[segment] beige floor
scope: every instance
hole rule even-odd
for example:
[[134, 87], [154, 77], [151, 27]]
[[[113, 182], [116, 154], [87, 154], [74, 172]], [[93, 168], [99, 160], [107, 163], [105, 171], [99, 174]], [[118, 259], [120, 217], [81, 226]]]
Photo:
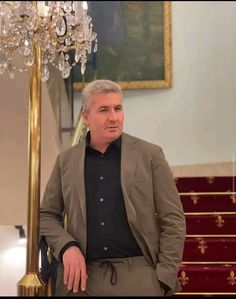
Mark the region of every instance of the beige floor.
[[175, 177], [196, 176], [236, 176], [236, 162], [230, 161], [228, 162], [224, 162], [208, 164], [203, 164], [187, 165], [171, 166], [171, 168]]

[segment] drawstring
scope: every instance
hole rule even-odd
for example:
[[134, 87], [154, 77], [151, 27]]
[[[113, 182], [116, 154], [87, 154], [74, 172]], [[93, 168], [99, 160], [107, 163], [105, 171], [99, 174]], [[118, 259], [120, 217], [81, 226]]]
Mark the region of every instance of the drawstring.
[[104, 267], [105, 265], [106, 272], [106, 274], [109, 269], [110, 269], [111, 273], [110, 283], [113, 285], [115, 285], [117, 281], [117, 273], [116, 269], [114, 265], [114, 263], [123, 263], [121, 262], [102, 261], [98, 261], [101, 263], [100, 266], [100, 267]]

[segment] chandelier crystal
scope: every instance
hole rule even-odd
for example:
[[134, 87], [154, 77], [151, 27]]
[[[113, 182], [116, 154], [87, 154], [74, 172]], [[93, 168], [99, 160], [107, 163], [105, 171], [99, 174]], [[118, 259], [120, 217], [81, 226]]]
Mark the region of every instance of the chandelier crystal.
[[[41, 79], [44, 83], [49, 77], [49, 71], [48, 64], [50, 63], [60, 70], [64, 79], [68, 77], [73, 66], [80, 62], [81, 66], [81, 73], [84, 74], [87, 61], [87, 54], [97, 51], [97, 35], [93, 30], [92, 18], [87, 13], [87, 1], [0, 1], [0, 75], [7, 71], [10, 78], [14, 79], [14, 74], [16, 70], [22, 72], [26, 71], [33, 65], [35, 60], [34, 51], [34, 45], [40, 46], [41, 52]], [[72, 49], [74, 50], [73, 58], [69, 54]]]

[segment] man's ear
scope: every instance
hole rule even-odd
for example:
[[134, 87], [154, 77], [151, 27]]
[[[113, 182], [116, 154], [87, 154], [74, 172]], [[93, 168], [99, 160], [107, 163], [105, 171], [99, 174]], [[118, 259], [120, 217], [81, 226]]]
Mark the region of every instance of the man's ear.
[[89, 122], [88, 119], [88, 112], [86, 111], [82, 111], [82, 115], [84, 123], [85, 123], [87, 126]]

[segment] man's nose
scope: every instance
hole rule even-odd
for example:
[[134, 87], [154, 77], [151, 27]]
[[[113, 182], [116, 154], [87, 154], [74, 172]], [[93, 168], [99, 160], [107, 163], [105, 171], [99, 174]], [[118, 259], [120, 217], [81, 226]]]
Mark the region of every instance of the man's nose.
[[109, 120], [113, 120], [113, 121], [117, 120], [117, 116], [116, 111], [112, 109], [112, 111], [111, 109], [108, 118], [109, 116]]

